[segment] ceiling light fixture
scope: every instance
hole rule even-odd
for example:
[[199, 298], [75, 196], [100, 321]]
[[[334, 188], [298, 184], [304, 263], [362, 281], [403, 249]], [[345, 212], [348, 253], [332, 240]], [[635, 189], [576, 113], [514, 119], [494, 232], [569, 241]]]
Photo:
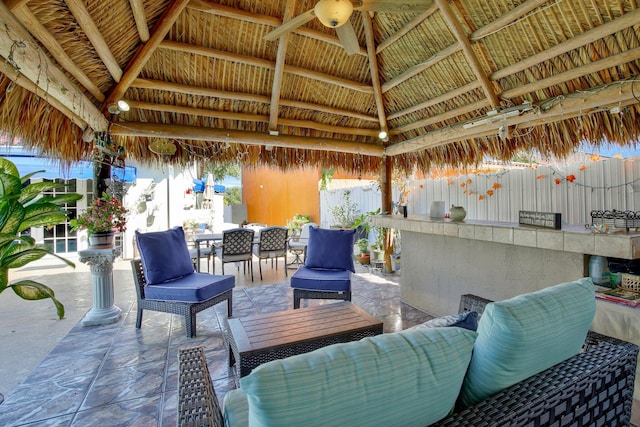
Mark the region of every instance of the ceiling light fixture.
[[340, 27], [348, 21], [353, 11], [353, 3], [349, 0], [321, 0], [314, 6], [314, 13], [321, 22], [326, 26], [332, 28]]
[[116, 115], [122, 112], [126, 112], [130, 110], [130, 106], [127, 102], [123, 100], [120, 100], [116, 102], [118, 103], [112, 103], [108, 105], [108, 109], [109, 113]]
[[381, 130], [378, 135], [379, 139], [383, 139], [387, 138], [388, 135], [386, 131], [385, 130]]

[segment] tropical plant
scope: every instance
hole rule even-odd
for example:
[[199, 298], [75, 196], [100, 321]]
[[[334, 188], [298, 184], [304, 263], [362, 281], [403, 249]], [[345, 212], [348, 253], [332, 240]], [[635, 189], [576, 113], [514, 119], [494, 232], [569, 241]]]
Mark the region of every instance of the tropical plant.
[[355, 218], [352, 227], [354, 229], [360, 228], [363, 232], [364, 235], [368, 236], [371, 229], [370, 221], [371, 217], [380, 214], [381, 210], [379, 207], [377, 210], [364, 213], [360, 215]]
[[295, 214], [293, 218], [292, 218], [287, 222], [286, 226], [290, 231], [290, 235], [297, 235], [301, 232], [303, 225], [311, 221], [311, 216], [304, 214]]
[[363, 238], [356, 240], [356, 245], [357, 245], [360, 251], [360, 253], [364, 254], [369, 253], [369, 244], [368, 239]]
[[333, 207], [332, 214], [335, 226], [346, 228], [350, 228], [353, 226], [355, 219], [359, 212], [359, 209], [357, 203], [351, 201], [351, 194], [350, 190], [345, 190], [342, 195], [342, 202]]
[[76, 193], [66, 193], [50, 197], [40, 197], [42, 192], [65, 186], [61, 184], [52, 182], [28, 183], [32, 176], [43, 171], [39, 171], [20, 177], [17, 167], [10, 161], [0, 157], [0, 293], [10, 288], [22, 299], [29, 300], [51, 299], [56, 307], [59, 318], [64, 318], [64, 307], [55, 297], [54, 291], [44, 284], [31, 280], [22, 280], [9, 284], [9, 269], [19, 268], [48, 254], [55, 256], [70, 266], [75, 267], [72, 262], [55, 254], [42, 245], [38, 245], [29, 234], [24, 234], [32, 227], [52, 227], [67, 220], [68, 212], [63, 209], [64, 204], [78, 201], [82, 196]]
[[116, 197], [103, 193], [102, 197], [94, 200], [91, 206], [76, 218], [71, 220], [70, 223], [72, 230], [80, 230], [85, 229], [90, 233], [108, 232], [109, 231], [122, 232], [126, 230], [126, 220], [127, 210]]

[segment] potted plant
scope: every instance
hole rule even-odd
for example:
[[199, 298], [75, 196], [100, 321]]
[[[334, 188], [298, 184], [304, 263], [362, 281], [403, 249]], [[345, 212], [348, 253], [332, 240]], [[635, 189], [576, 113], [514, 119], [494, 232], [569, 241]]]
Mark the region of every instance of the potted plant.
[[369, 235], [371, 229], [370, 220], [371, 217], [380, 214], [381, 209], [379, 208], [374, 211], [367, 212], [356, 217], [352, 226], [353, 229], [356, 229], [356, 238], [362, 238], [367, 239]]
[[376, 235], [375, 242], [371, 245], [372, 251], [371, 256], [373, 261], [380, 262], [384, 262], [384, 239], [388, 228], [380, 227], [375, 227]]
[[104, 248], [113, 246], [113, 238], [115, 232], [122, 232], [126, 230], [126, 219], [127, 211], [119, 200], [114, 196], [103, 193], [102, 197], [94, 200], [90, 207], [76, 218], [71, 220], [70, 224], [73, 230], [87, 230], [89, 238], [89, 247], [96, 248]]
[[55, 256], [70, 266], [75, 267], [72, 262], [57, 255], [43, 245], [37, 244], [29, 234], [23, 234], [32, 227], [52, 227], [66, 221], [68, 212], [63, 208], [64, 204], [75, 202], [83, 197], [78, 193], [66, 193], [49, 197], [40, 197], [42, 192], [65, 186], [54, 182], [27, 183], [33, 175], [44, 171], [39, 171], [20, 177], [17, 167], [10, 161], [0, 157], [0, 293], [7, 289], [11, 289], [21, 298], [27, 300], [51, 299], [56, 307], [57, 314], [61, 320], [64, 316], [64, 307], [55, 297], [54, 291], [44, 284], [31, 280], [23, 280], [9, 284], [8, 273], [10, 268], [19, 268], [48, 254]]
[[356, 216], [360, 212], [357, 203], [351, 201], [350, 192], [349, 190], [344, 190], [342, 197], [342, 202], [333, 207], [332, 212], [332, 216], [334, 220], [334, 225], [331, 227], [349, 229], [353, 226]]
[[361, 238], [356, 241], [356, 245], [358, 246], [360, 252], [357, 257], [357, 258], [360, 263], [364, 265], [370, 263], [369, 243], [367, 239], [365, 238]]
[[300, 233], [304, 224], [311, 222], [311, 216], [304, 214], [297, 214], [287, 222], [286, 226], [290, 231], [290, 236], [298, 236]]

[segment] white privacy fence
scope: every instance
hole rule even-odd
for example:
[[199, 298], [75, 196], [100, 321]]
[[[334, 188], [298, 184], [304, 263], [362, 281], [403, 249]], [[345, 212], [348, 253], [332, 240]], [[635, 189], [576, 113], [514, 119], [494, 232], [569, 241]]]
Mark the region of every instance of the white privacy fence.
[[[507, 169], [500, 171], [443, 178], [408, 181], [406, 199], [409, 215], [427, 215], [432, 201], [444, 201], [447, 207], [454, 205], [463, 206], [467, 212], [467, 219], [512, 222], [517, 223], [519, 210], [562, 213], [562, 224], [591, 224], [591, 210], [640, 210], [640, 158], [630, 159], [609, 158], [595, 161], [587, 160], [583, 163], [559, 164], [552, 166], [540, 166], [533, 168]], [[364, 186], [322, 191], [320, 195], [321, 227], [333, 226], [332, 210], [335, 205], [342, 202], [344, 191], [350, 191], [351, 201], [357, 203], [360, 213], [374, 211], [381, 206], [381, 195], [376, 183]], [[393, 201], [399, 201], [399, 188], [393, 187]]]

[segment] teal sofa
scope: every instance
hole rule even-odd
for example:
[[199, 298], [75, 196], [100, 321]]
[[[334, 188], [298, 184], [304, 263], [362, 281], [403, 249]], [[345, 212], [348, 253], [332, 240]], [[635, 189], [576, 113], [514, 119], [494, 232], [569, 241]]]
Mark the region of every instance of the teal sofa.
[[[208, 378], [203, 352], [200, 363], [194, 362], [193, 349], [181, 356], [178, 425], [227, 425], [227, 426], [367, 425], [367, 426], [427, 426], [428, 425], [627, 425], [630, 417], [638, 346], [587, 332], [595, 311], [594, 286], [585, 279], [556, 286], [501, 302], [489, 303], [478, 322], [477, 332], [458, 327], [433, 327], [433, 322], [396, 333], [369, 337], [357, 342], [338, 344], [300, 355], [260, 365], [249, 375], [240, 379], [240, 388], [226, 393], [221, 411], [211, 387], [206, 386]], [[182, 378], [200, 378], [198, 390], [211, 389], [210, 393], [193, 393], [194, 386]], [[462, 317], [450, 316], [452, 324]]]

